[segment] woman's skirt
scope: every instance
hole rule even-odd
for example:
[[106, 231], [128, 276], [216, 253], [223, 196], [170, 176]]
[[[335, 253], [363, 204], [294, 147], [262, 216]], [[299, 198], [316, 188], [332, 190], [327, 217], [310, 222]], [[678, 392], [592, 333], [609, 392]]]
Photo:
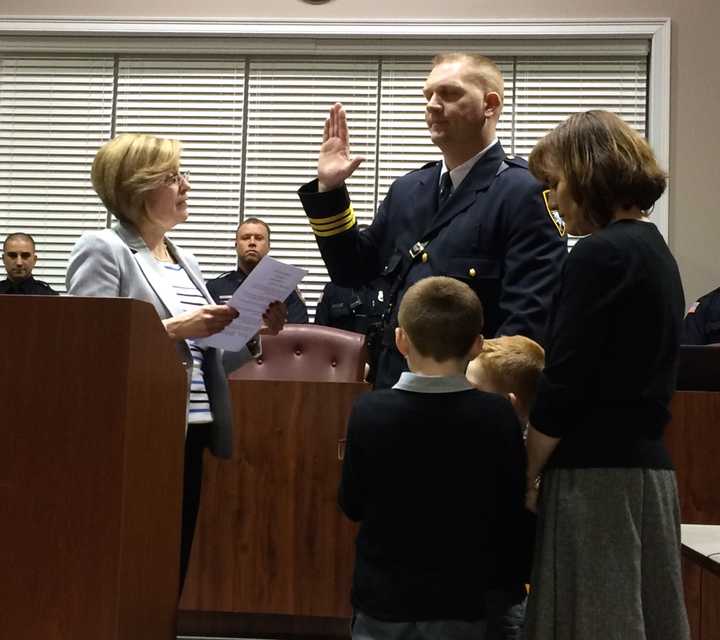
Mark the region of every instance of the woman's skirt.
[[680, 556], [680, 521], [675, 474], [669, 470], [624, 468], [598, 469], [556, 469], [549, 469], [543, 476], [531, 590], [527, 610], [526, 631], [528, 640], [688, 640], [690, 636], [684, 602]]

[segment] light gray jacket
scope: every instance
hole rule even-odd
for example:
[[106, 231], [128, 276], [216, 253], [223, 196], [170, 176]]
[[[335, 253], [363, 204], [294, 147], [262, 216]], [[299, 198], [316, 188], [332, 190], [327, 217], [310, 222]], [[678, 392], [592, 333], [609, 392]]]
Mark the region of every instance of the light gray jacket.
[[[152, 303], [161, 319], [167, 319], [184, 311], [170, 284], [142, 238], [132, 226], [117, 222], [112, 228], [87, 232], [77, 241], [70, 256], [66, 279], [67, 290], [70, 295], [97, 297], [128, 297]], [[208, 348], [205, 352], [203, 372], [214, 420], [211, 441], [212, 452], [218, 457], [230, 457], [232, 450], [232, 422], [228, 386], [222, 363], [222, 350]], [[195, 257], [167, 240], [168, 250], [210, 304], [215, 304], [206, 287]], [[188, 374], [188, 394], [192, 369], [192, 357], [187, 341], [177, 341], [178, 352]], [[243, 362], [252, 359], [246, 348], [233, 357]]]

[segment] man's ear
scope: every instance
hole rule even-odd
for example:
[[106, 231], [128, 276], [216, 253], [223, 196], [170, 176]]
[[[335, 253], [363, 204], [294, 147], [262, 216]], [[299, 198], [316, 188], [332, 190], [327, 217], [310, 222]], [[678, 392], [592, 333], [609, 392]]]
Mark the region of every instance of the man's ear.
[[395, 328], [395, 343], [398, 350], [404, 357], [407, 357], [409, 350], [409, 342], [406, 332], [400, 327]]
[[484, 112], [486, 117], [498, 117], [502, 106], [502, 101], [499, 94], [493, 91], [491, 91], [485, 94], [485, 108]]

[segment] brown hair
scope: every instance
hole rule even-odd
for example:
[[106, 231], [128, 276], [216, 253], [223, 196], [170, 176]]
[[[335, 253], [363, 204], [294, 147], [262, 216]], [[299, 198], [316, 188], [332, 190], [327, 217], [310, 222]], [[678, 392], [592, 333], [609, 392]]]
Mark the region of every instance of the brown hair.
[[647, 141], [615, 114], [605, 111], [595, 110], [572, 115], [537, 143], [529, 158], [530, 171], [539, 180], [552, 186], [563, 176], [571, 195], [588, 221], [598, 229], [607, 226], [617, 210], [637, 207], [643, 211], [648, 211], [665, 190], [667, 176], [659, 166]]
[[448, 52], [437, 54], [432, 61], [433, 68], [441, 64], [460, 62], [467, 62], [471, 70], [471, 74], [476, 82], [481, 86], [486, 93], [491, 91], [499, 94], [502, 103], [504, 100], [504, 81], [502, 73], [496, 63], [489, 58], [479, 54], [460, 52]]
[[404, 295], [399, 308], [398, 321], [420, 355], [442, 362], [452, 359], [461, 359], [467, 355], [477, 337], [482, 334], [483, 322], [482, 306], [478, 297], [468, 285], [449, 277], [437, 276], [423, 279], [411, 286]]
[[181, 144], [178, 140], [165, 139], [143, 134], [121, 134], [112, 139], [100, 148], [95, 157], [92, 167], [91, 175], [93, 187], [107, 209], [117, 218], [126, 223], [135, 224], [142, 213], [143, 201], [147, 193], [162, 183], [163, 178], [179, 170]]
[[244, 225], [249, 224], [259, 224], [265, 227], [267, 234], [267, 239], [269, 244], [270, 238], [271, 233], [269, 225], [261, 219], [254, 217], [249, 217], [240, 222], [236, 230], [236, 235]]
[[506, 394], [514, 393], [525, 411], [528, 412], [535, 398], [539, 378], [544, 366], [544, 350], [537, 342], [524, 336], [514, 335], [485, 340], [480, 354], [468, 365], [467, 376], [470, 382], [476, 382], [474, 376], [478, 373], [486, 378], [495, 390]]

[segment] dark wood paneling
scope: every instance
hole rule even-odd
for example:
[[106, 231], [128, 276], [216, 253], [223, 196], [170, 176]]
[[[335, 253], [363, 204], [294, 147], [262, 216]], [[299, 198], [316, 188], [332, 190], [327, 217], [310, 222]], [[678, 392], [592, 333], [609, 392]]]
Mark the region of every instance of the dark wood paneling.
[[265, 614], [318, 620], [326, 619], [343, 628], [350, 615], [349, 593], [354, 555], [355, 528], [340, 513], [335, 500], [341, 465], [338, 455], [338, 440], [344, 437], [348, 415], [354, 398], [368, 389], [364, 383], [237, 381], [231, 382], [235, 428], [234, 456], [230, 462], [206, 458], [202, 506], [189, 572], [180, 608], [184, 611]]
[[720, 524], [720, 492], [715, 489], [720, 486], [720, 392], [704, 392], [678, 391], [674, 396], [671, 404], [672, 420], [666, 431], [665, 441], [676, 469], [681, 508], [682, 523], [705, 524]]
[[0, 367], [0, 441], [0, 575], [1, 637], [22, 640], [49, 638], [56, 640], [168, 640], [173, 637], [177, 580], [181, 464], [186, 386], [185, 374], [152, 306], [134, 301], [54, 297], [0, 296], [0, 335], [5, 336]]
[[720, 573], [710, 571], [703, 568], [702, 579], [702, 600], [701, 623], [701, 640], [718, 640], [720, 637]]
[[180, 611], [178, 618], [178, 634], [208, 636], [252, 638], [272, 638], [280, 640], [347, 640], [350, 636], [350, 618], [327, 618], [316, 616], [275, 615], [263, 614], [243, 614], [207, 611], [203, 612], [193, 611]]

